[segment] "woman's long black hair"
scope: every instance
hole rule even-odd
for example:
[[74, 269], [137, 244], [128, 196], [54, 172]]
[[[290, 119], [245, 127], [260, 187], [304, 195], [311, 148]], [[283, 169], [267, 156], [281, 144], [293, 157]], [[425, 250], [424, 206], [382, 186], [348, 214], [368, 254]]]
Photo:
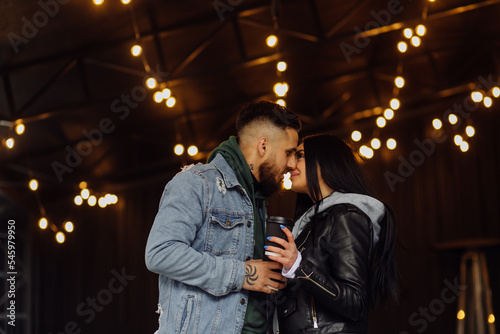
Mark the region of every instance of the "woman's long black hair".
[[[319, 173], [327, 186], [336, 191], [344, 193], [353, 193], [372, 196], [360, 167], [351, 148], [340, 138], [331, 135], [321, 134], [307, 137], [303, 139], [306, 169], [306, 174], [309, 196], [316, 205], [316, 211], [322, 198], [319, 182]], [[386, 213], [381, 223], [381, 229], [378, 243], [374, 250], [372, 261], [372, 267], [370, 283], [370, 300], [373, 306], [377, 300], [383, 303], [389, 299], [398, 301], [398, 273], [394, 254], [396, 239], [396, 228], [394, 216], [390, 207], [384, 203]]]

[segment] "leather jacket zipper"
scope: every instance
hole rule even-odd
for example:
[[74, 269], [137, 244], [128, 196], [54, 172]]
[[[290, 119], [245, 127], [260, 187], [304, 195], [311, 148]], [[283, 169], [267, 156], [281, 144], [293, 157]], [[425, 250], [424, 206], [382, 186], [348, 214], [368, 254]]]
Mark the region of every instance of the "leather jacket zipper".
[[[304, 240], [299, 246], [299, 247], [296, 248], [299, 249], [304, 245], [308, 238], [310, 233], [311, 233], [311, 230], [309, 230]], [[303, 249], [299, 251], [301, 251], [301, 252], [305, 249]]]
[[310, 298], [311, 304], [311, 309], [313, 324], [313, 326], [316, 330], [318, 327], [317, 315], [315, 306], [313, 297]]
[[299, 278], [304, 278], [310, 281], [316, 285], [324, 291], [334, 297], [336, 297], [336, 294], [332, 292], [326, 288], [324, 287], [319, 283], [310, 278], [310, 277], [312, 274], [312, 273], [308, 275], [301, 269], [302, 273], [306, 276], [304, 277], [296, 277]]

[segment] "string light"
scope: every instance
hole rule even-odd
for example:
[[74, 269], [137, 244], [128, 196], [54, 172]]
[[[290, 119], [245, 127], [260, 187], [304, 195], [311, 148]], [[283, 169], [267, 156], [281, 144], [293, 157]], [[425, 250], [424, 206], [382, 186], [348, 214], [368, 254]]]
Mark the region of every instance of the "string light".
[[167, 88], [166, 88], [162, 90], [162, 93], [163, 99], [167, 99], [171, 97], [171, 90]]
[[166, 102], [167, 107], [171, 108], [175, 105], [176, 101], [176, 99], [175, 98], [171, 96], [171, 97], [168, 98]]
[[278, 97], [284, 97], [287, 93], [289, 88], [287, 83], [286, 82], [282, 83], [279, 83], [279, 82], [274, 85], [273, 89], [275, 93]]
[[416, 36], [413, 36], [411, 39], [411, 44], [415, 47], [419, 47], [421, 43], [421, 41], [420, 37]]
[[42, 217], [39, 221], [38, 224], [41, 229], [46, 229], [48, 226], [48, 222], [46, 218]]
[[466, 141], [462, 141], [460, 145], [460, 149], [463, 153], [464, 152], [468, 151], [469, 147], [469, 145]]
[[400, 105], [400, 101], [396, 98], [394, 98], [390, 100], [390, 105], [393, 110], [395, 110], [399, 109]]
[[105, 0], [93, 0], [93, 3], [96, 5], [102, 5], [104, 1]]
[[98, 201], [98, 203], [99, 207], [104, 208], [106, 207], [108, 203], [107, 202], [106, 198], [104, 197], [100, 197]]
[[449, 123], [453, 125], [457, 123], [458, 121], [458, 119], [456, 115], [454, 114], [449, 114], [448, 119]]
[[441, 129], [442, 125], [442, 124], [441, 120], [440, 120], [436, 118], [432, 122], [432, 126], [433, 124], [434, 129], [438, 130]]
[[391, 108], [386, 108], [384, 111], [384, 116], [387, 120], [391, 120], [394, 116], [394, 110], [390, 109]]
[[371, 159], [374, 155], [374, 154], [373, 150], [365, 145], [362, 145], [359, 150], [360, 154], [366, 158]]
[[488, 317], [488, 321], [491, 325], [492, 324], [495, 322], [495, 316], [492, 314], [491, 313]]
[[377, 126], [380, 128], [381, 128], [385, 127], [386, 123], [386, 119], [383, 117], [378, 117], [376, 121]]
[[422, 36], [424, 36], [425, 35], [427, 30], [425, 26], [422, 24], [421, 24], [417, 26], [415, 30], [417, 35]]
[[88, 198], [87, 202], [89, 206], [95, 206], [97, 201], [96, 197], [93, 195], [92, 195]]
[[188, 147], [187, 151], [188, 155], [193, 156], [197, 154], [198, 152], [198, 148], [196, 146], [192, 145]]
[[69, 233], [73, 232], [74, 230], [74, 225], [71, 221], [67, 221], [64, 225], [64, 229]]
[[459, 310], [459, 312], [457, 314], [457, 319], [459, 320], [463, 320], [465, 317], [465, 312], [463, 310]]
[[86, 189], [88, 185], [87, 186], [87, 182], [83, 181], [79, 183], [79, 188], [83, 190], [84, 189]]
[[467, 136], [469, 137], [473, 137], [475, 135], [475, 131], [474, 127], [469, 125], [469, 126], [466, 127], [465, 131]]
[[5, 144], [8, 149], [12, 149], [14, 146], [15, 142], [13, 138], [8, 138], [5, 142]]
[[157, 86], [157, 82], [155, 78], [154, 78], [151, 77], [146, 80], [146, 84], [148, 88], [153, 89]]
[[457, 134], [457, 135], [454, 136], [454, 141], [455, 145], [460, 146], [463, 141], [463, 140], [462, 136]]
[[498, 98], [500, 95], [500, 88], [498, 87], [493, 87], [491, 91], [493, 96], [493, 97]]
[[362, 135], [360, 131], [355, 130], [355, 131], [352, 132], [351, 135], [352, 140], [356, 142], [360, 141], [362, 137]]
[[142, 53], [142, 47], [139, 45], [133, 45], [131, 49], [131, 54], [136, 57], [140, 56]]
[[396, 140], [392, 138], [391, 138], [387, 140], [386, 145], [388, 149], [393, 150], [396, 148], [397, 144]]
[[178, 144], [176, 145], [175, 145], [174, 149], [174, 153], [179, 156], [183, 154], [184, 150], [184, 146], [182, 144]]
[[486, 96], [483, 100], [483, 103], [485, 107], [490, 108], [492, 106], [492, 102], [493, 102], [491, 98], [487, 96], [487, 98]]
[[284, 99], [279, 99], [275, 101], [277, 102], [276, 103], [284, 107], [286, 107], [286, 103]]
[[379, 139], [377, 138], [373, 138], [370, 143], [372, 148], [376, 150], [380, 148], [381, 147], [381, 143]]
[[56, 237], [55, 237], [58, 243], [64, 243], [65, 239], [65, 237], [64, 233], [59, 231], [59, 232], [56, 233]]
[[410, 39], [413, 35], [413, 30], [410, 28], [405, 28], [403, 31], [403, 35], [408, 39]]
[[483, 99], [483, 94], [479, 91], [473, 91], [471, 94], [471, 98], [474, 102], [478, 102], [477, 103], [482, 101]]
[[282, 72], [286, 70], [287, 66], [287, 63], [283, 61], [281, 61], [277, 63], [277, 67], [278, 71]]
[[155, 92], [154, 96], [152, 97], [154, 97], [154, 101], [157, 103], [161, 103], [162, 102], [164, 98], [162, 92]]
[[18, 124], [15, 129], [16, 133], [19, 135], [23, 134], [25, 130], [25, 128], [24, 124], [20, 123], [22, 124]]
[[130, 0], [121, 0], [122, 3], [126, 5], [130, 3], [132, 1]]
[[80, 205], [83, 203], [83, 199], [80, 195], [76, 195], [78, 196], [75, 196], [74, 201], [75, 204], [79, 206]]
[[396, 86], [396, 87], [401, 88], [404, 86], [405, 82], [404, 78], [400, 76], [396, 77], [394, 81]]
[[90, 195], [90, 191], [89, 190], [85, 188], [86, 189], [82, 189], [80, 194], [82, 198], [86, 200], [88, 199]]
[[30, 179], [29, 186], [32, 191], [36, 191], [38, 188], [38, 181], [36, 179], [32, 179], [31, 181]]
[[292, 185], [292, 181], [290, 180], [291, 174], [289, 171], [288, 173], [284, 174], [283, 185], [284, 188], [288, 190], [291, 189]]
[[399, 42], [397, 46], [399, 51], [402, 53], [405, 53], [406, 52], [408, 47], [406, 42], [402, 41], [400, 42]]
[[275, 47], [277, 45], [278, 41], [278, 40], [277, 36], [273, 35], [269, 35], [266, 39], [266, 44], [270, 47]]

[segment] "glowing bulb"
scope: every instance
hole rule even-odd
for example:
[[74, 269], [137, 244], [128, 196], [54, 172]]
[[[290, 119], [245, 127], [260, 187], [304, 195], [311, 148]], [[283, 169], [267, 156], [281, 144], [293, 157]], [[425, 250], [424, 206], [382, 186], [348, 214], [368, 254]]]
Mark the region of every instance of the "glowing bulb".
[[132, 1], [130, 0], [121, 0], [122, 3], [125, 4], [125, 5], [130, 3]]
[[87, 182], [83, 181], [79, 183], [79, 188], [82, 189], [86, 189], [88, 185], [87, 186]]
[[462, 136], [458, 135], [455, 135], [454, 137], [454, 141], [455, 145], [460, 146], [463, 141], [463, 140]]
[[399, 51], [402, 53], [406, 52], [407, 50], [407, 45], [404, 41], [400, 41], [402, 42], [399, 42], [397, 46]]
[[171, 90], [167, 88], [166, 88], [162, 90], [163, 99], [169, 99], [167, 98], [171, 97]]
[[14, 146], [15, 142], [13, 138], [8, 138], [5, 143], [7, 147], [7, 148], [12, 149]]
[[489, 97], [485, 97], [483, 101], [483, 103], [485, 107], [490, 108], [492, 105], [492, 99]]
[[396, 140], [392, 138], [391, 138], [387, 140], [386, 145], [388, 149], [392, 150], [396, 148], [397, 144]]
[[448, 119], [449, 123], [453, 125], [457, 123], [458, 121], [458, 117], [454, 114], [449, 114]]
[[42, 229], [46, 229], [48, 226], [48, 222], [46, 218], [42, 217], [39, 221], [39, 223], [38, 223], [40, 228]]
[[420, 37], [416, 36], [413, 36], [411, 39], [411, 44], [416, 47], [419, 47], [421, 43], [421, 41]]
[[282, 72], [286, 70], [287, 66], [287, 63], [283, 61], [279, 61], [281, 62], [278, 62], [277, 67], [278, 71]]
[[468, 151], [469, 147], [469, 145], [466, 141], [462, 141], [460, 145], [460, 149], [463, 153], [464, 152]]
[[65, 240], [65, 236], [63, 232], [57, 232], [56, 237], [57, 242], [63, 244]]
[[112, 196], [111, 203], [112, 204], [116, 204], [118, 201], [118, 197], [115, 195], [110, 195]]
[[492, 314], [491, 313], [488, 317], [488, 321], [491, 325], [492, 324], [495, 322], [495, 316]]
[[175, 145], [174, 149], [174, 153], [179, 156], [183, 154], [184, 150], [184, 146], [182, 144], [178, 144], [176, 145]]
[[266, 44], [270, 47], [274, 47], [276, 46], [278, 42], [278, 38], [274, 35], [269, 35], [266, 39]]
[[465, 131], [468, 137], [470, 137], [474, 136], [475, 132], [475, 131], [474, 127], [469, 125], [469, 126], [466, 127]]
[[171, 108], [175, 105], [176, 101], [177, 100], [173, 97], [169, 97], [166, 102], [167, 107]]
[[359, 151], [361, 155], [369, 159], [371, 159], [372, 158], [374, 154], [373, 150], [365, 145], [362, 145]]
[[90, 191], [87, 189], [82, 189], [80, 194], [83, 199], [88, 199], [90, 195]]
[[408, 39], [409, 39], [413, 36], [413, 32], [411, 28], [407, 28], [403, 30], [403, 35]]
[[187, 151], [190, 156], [193, 156], [197, 154], [198, 152], [198, 148], [196, 146], [192, 145], [188, 147]]
[[102, 208], [105, 208], [107, 205], [108, 204], [106, 198], [104, 197], [100, 197], [98, 201], [98, 205]]
[[391, 120], [394, 116], [394, 111], [392, 109], [388, 108], [384, 110], [384, 116], [387, 120]]
[[432, 126], [433, 124], [434, 129], [438, 130], [441, 129], [442, 125], [442, 124], [441, 120], [440, 120], [436, 118], [432, 122]]
[[104, 1], [105, 0], [93, 0], [93, 3], [96, 5], [102, 5]]
[[274, 91], [276, 95], [280, 97], [284, 97], [286, 94], [288, 90], [288, 84], [286, 83], [276, 83], [273, 88]]
[[139, 45], [135, 45], [133, 46], [132, 46], [131, 50], [131, 54], [136, 57], [140, 56], [142, 53], [142, 47]]
[[381, 128], [385, 127], [386, 123], [386, 119], [383, 117], [378, 117], [376, 121], [377, 126]]
[[77, 205], [81, 205], [83, 203], [83, 199], [80, 195], [76, 195], [78, 196], [75, 196], [74, 201], [75, 204]]
[[288, 190], [291, 189], [292, 185], [292, 181], [290, 179], [291, 173], [289, 172], [285, 174], [284, 173], [283, 186], [284, 188]]
[[153, 89], [157, 86], [157, 82], [155, 78], [154, 78], [151, 77], [146, 80], [146, 84], [148, 88]]
[[395, 84], [398, 88], [402, 88], [404, 86], [405, 82], [404, 78], [400, 76], [399, 76], [395, 78]]
[[457, 319], [462, 320], [465, 318], [465, 312], [463, 310], [459, 310], [459, 312], [457, 314]]
[[471, 93], [471, 97], [474, 102], [481, 102], [483, 99], [483, 94], [479, 91], [474, 91]]
[[276, 103], [284, 107], [286, 107], [286, 103], [284, 99], [279, 99], [275, 101], [277, 102]]
[[71, 221], [67, 221], [64, 226], [64, 229], [69, 233], [73, 232], [74, 230], [74, 225]]
[[396, 98], [393, 98], [392, 100], [391, 98], [390, 105], [393, 110], [395, 110], [399, 109], [400, 105], [400, 101]]
[[19, 135], [23, 134], [25, 130], [25, 128], [24, 124], [18, 124], [15, 129], [16, 133]]
[[353, 141], [358, 142], [360, 139], [361, 141], [362, 136], [361, 132], [356, 130], [352, 132], [351, 137]]
[[423, 25], [421, 24], [417, 26], [415, 30], [416, 30], [417, 35], [422, 36], [424, 36], [426, 33], [426, 27]]
[[493, 87], [492, 89], [492, 93], [493, 97], [498, 98], [500, 95], [500, 88], [498, 87]]
[[38, 188], [38, 181], [36, 179], [32, 179], [31, 181], [30, 179], [29, 186], [32, 191], [36, 191]]
[[87, 200], [89, 206], [95, 206], [97, 202], [97, 200], [95, 196], [93, 195], [92, 195], [88, 198], [88, 202]]
[[377, 138], [373, 138], [370, 143], [372, 148], [375, 149], [379, 149], [381, 147], [381, 143], [379, 139]]
[[162, 102], [164, 97], [163, 98], [163, 93], [158, 91], [156, 92], [155, 92], [154, 96], [154, 100], [156, 103], [160, 103]]
[[113, 201], [113, 195], [109, 194], [106, 194], [104, 197], [107, 205], [112, 204], [114, 203], [112, 203]]

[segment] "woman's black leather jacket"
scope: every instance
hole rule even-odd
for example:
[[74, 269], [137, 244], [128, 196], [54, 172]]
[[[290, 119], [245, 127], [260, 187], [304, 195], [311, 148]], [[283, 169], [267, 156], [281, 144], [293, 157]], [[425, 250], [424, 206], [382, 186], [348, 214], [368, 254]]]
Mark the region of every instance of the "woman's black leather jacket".
[[297, 238], [296, 245], [302, 256], [301, 264], [295, 273], [295, 278], [288, 281], [286, 288], [277, 294], [278, 317], [281, 334], [308, 333], [366, 333], [369, 304], [369, 284], [373, 243], [373, 227], [369, 217], [354, 205], [348, 204], [337, 204], [316, 215]]

